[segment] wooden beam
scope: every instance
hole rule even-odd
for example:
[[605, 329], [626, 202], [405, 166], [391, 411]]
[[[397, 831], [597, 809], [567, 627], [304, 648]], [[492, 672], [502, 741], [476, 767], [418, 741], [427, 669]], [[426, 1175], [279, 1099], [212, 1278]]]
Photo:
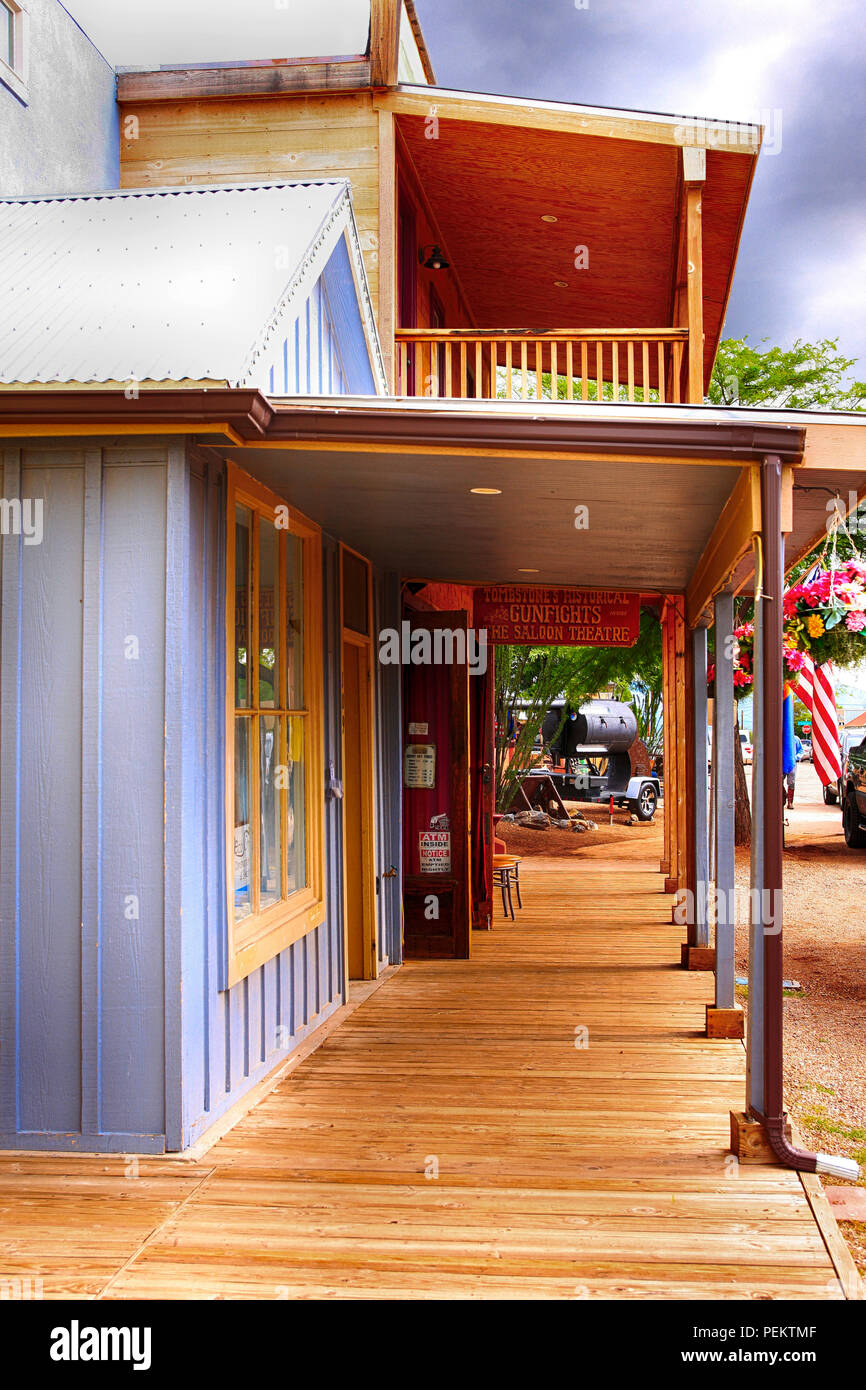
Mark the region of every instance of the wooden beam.
[[414, 4], [414, 0], [404, 0], [407, 17], [413, 33], [427, 81], [431, 84], [435, 84], [436, 78], [424, 37]]
[[371, 0], [370, 53], [370, 82], [373, 87], [393, 88], [398, 83], [399, 37], [401, 13], [401, 0]]
[[197, 68], [120, 73], [117, 78], [117, 102], [123, 105], [147, 102], [264, 97], [321, 92], [341, 92], [362, 90], [370, 86], [371, 63], [364, 56], [344, 59], [294, 62], [275, 64], [241, 64], [233, 67]]
[[742, 555], [751, 546], [752, 537], [760, 531], [760, 490], [758, 465], [750, 465], [742, 469], [740, 476], [718, 520], [686, 590], [686, 619], [690, 627], [696, 627], [708, 609], [714, 595], [726, 585]]
[[[649, 113], [610, 110], [577, 105], [453, 91], [432, 87], [414, 87], [407, 84], [381, 97], [380, 102], [396, 113], [426, 117], [434, 101], [439, 118], [568, 133], [667, 145], [682, 148], [682, 123], [675, 117], [665, 118]], [[760, 127], [754, 126], [754, 140], [749, 140], [747, 128], [729, 123], [714, 123], [719, 130], [731, 130], [730, 138], [719, 140], [718, 150], [727, 156], [755, 158], [760, 145]]]
[[703, 294], [702, 213], [703, 184], [706, 171], [705, 150], [683, 148], [683, 181], [685, 192], [685, 230], [687, 323], [689, 331], [688, 386], [688, 403], [701, 403], [703, 399], [704, 361]]
[[[758, 465], [749, 465], [744, 468], [723, 510], [687, 587], [686, 594], [686, 620], [690, 628], [698, 625], [706, 615], [714, 595], [725, 588], [739, 562], [751, 546], [752, 539], [761, 530], [760, 478]], [[782, 471], [782, 531], [787, 534], [793, 529], [793, 502], [794, 468], [786, 464]]]
[[397, 238], [395, 117], [389, 111], [379, 110], [378, 115], [379, 130], [378, 153], [378, 252], [379, 256], [378, 305], [378, 327], [388, 389], [392, 395], [395, 391], [396, 366], [394, 348], [397, 294], [396, 247]]

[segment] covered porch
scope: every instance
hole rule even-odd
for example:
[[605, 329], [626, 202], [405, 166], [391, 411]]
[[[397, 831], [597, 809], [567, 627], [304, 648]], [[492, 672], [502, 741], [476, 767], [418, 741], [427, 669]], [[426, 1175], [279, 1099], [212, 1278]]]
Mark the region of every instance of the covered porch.
[[470, 1298], [840, 1299], [858, 1296], [859, 1280], [816, 1177], [777, 1167], [737, 1165], [729, 1152], [728, 1112], [742, 1104], [746, 1057], [741, 1043], [710, 1041], [703, 1033], [704, 1005], [712, 997], [711, 977], [677, 968], [681, 930], [670, 922], [670, 901], [643, 840], [635, 851], [590, 851], [579, 859], [526, 861], [524, 911], [476, 937], [471, 962], [411, 962], [392, 975], [223, 1138], [193, 1159], [0, 1155], [1, 1256], [7, 1278], [41, 1280], [44, 1297], [121, 1299]]

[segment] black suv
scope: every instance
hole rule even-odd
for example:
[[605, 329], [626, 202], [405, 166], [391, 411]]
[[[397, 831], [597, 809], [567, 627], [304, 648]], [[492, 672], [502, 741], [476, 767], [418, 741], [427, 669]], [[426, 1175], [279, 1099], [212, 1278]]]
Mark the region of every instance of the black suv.
[[849, 749], [843, 774], [845, 779], [844, 796], [842, 807], [843, 827], [846, 844], [853, 848], [866, 848], [866, 737], [861, 743]]

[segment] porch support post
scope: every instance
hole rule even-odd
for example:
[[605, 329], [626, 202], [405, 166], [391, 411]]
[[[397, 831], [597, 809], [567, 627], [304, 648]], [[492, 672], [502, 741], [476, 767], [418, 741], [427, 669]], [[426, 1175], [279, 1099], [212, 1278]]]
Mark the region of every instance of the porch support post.
[[735, 823], [734, 742], [736, 724], [734, 712], [733, 659], [733, 594], [725, 591], [714, 598], [715, 652], [715, 691], [713, 737], [715, 861], [715, 1004], [707, 1007], [707, 1035], [711, 1037], [743, 1037], [743, 1014], [735, 1005], [734, 974], [734, 945], [736, 918], [735, 897], [734, 827]]
[[763, 591], [761, 602], [762, 632], [762, 726], [759, 734], [763, 755], [763, 884], [767, 897], [767, 911], [762, 903], [763, 982], [762, 1001], [764, 1054], [763, 1059], [764, 1122], [783, 1121], [783, 1024], [782, 889], [783, 873], [782, 794], [783, 772], [782, 732], [784, 545], [781, 510], [781, 467], [778, 457], [766, 457], [762, 475], [762, 544], [764, 560]]
[[[673, 799], [675, 786], [675, 774], [673, 770], [673, 741], [671, 729], [671, 654], [669, 638], [669, 600], [665, 599], [662, 606], [661, 625], [662, 651], [663, 771], [663, 849], [660, 870], [667, 878], [671, 872], [671, 827]], [[665, 890], [669, 889], [666, 881]]]
[[705, 628], [699, 627], [692, 631], [692, 655], [694, 719], [692, 813], [694, 853], [694, 898], [689, 929], [689, 944], [705, 948], [710, 946], [710, 936], [707, 903], [709, 872], [708, 839], [707, 732], [707, 633]]
[[[691, 748], [689, 730], [690, 680], [686, 630], [684, 616], [684, 599], [678, 595], [674, 601], [672, 618], [674, 654], [673, 678], [676, 707], [676, 725], [675, 748], [677, 772], [677, 794], [675, 832], [675, 861], [671, 866], [671, 874], [676, 877], [675, 892], [688, 886], [689, 833], [688, 814], [688, 800], [690, 789], [689, 765]], [[672, 845], [672, 862], [674, 857]]]
[[746, 1115], [761, 1115], [764, 1109], [764, 1035], [763, 1004], [764, 976], [762, 911], [764, 882], [764, 740], [763, 736], [764, 676], [763, 643], [764, 639], [763, 603], [757, 593], [754, 609], [753, 677], [753, 747], [751, 820], [752, 826], [750, 880], [750, 921], [748, 977], [749, 999], [747, 1038]]

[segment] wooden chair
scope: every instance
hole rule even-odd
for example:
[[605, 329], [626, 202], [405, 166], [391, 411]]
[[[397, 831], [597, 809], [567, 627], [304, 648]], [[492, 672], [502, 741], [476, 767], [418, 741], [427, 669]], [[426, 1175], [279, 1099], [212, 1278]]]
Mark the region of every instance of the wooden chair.
[[514, 855], [496, 853], [493, 857], [493, 865], [494, 885], [500, 888], [502, 894], [503, 908], [503, 913], [506, 918], [510, 915], [511, 919], [515, 921], [515, 916], [512, 897], [512, 883], [516, 890], [518, 907], [522, 909], [522, 902], [519, 878], [519, 869], [520, 859]]

